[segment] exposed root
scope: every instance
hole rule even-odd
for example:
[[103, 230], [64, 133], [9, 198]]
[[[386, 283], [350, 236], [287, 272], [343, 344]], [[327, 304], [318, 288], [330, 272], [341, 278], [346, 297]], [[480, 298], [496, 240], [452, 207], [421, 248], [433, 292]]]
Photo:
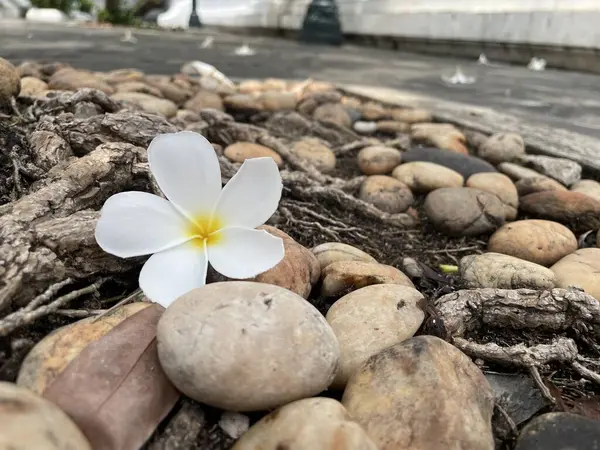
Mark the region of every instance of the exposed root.
[[18, 328], [28, 325], [38, 319], [58, 310], [73, 300], [88, 294], [97, 293], [98, 288], [107, 280], [102, 278], [91, 285], [59, 297], [48, 304], [43, 305], [48, 301], [59, 291], [67, 285], [72, 283], [73, 279], [67, 279], [51, 286], [42, 294], [31, 301], [26, 306], [3, 318], [0, 322], [0, 336], [6, 336]]

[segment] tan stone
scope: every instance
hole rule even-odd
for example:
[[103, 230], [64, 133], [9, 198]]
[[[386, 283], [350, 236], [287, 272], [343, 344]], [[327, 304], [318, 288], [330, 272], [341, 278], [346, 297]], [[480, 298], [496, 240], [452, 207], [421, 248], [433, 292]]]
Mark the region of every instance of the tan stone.
[[431, 122], [432, 116], [430, 112], [426, 110], [420, 109], [396, 108], [391, 110], [391, 115], [394, 120], [402, 122], [409, 123]]
[[313, 114], [313, 118], [319, 122], [332, 123], [341, 127], [350, 128], [352, 124], [352, 121], [348, 113], [340, 103], [325, 103], [315, 108]]
[[401, 163], [402, 155], [400, 151], [394, 148], [376, 145], [378, 146], [369, 146], [364, 148], [358, 153], [357, 158], [359, 168], [365, 175], [381, 175], [390, 173], [397, 166]]
[[313, 254], [315, 255], [320, 265], [321, 271], [323, 271], [326, 267], [332, 263], [340, 261], [357, 261], [377, 263], [377, 260], [365, 252], [357, 248], [344, 243], [334, 242], [327, 243], [321, 244], [312, 249]]
[[333, 379], [339, 358], [339, 344], [330, 326], [316, 308], [297, 294], [274, 285], [243, 281], [230, 281], [210, 284], [191, 291], [175, 300], [164, 312], [157, 327], [158, 356], [165, 373], [179, 390], [196, 401], [227, 410], [240, 412], [265, 410], [318, 394], [327, 388]]
[[329, 173], [335, 169], [336, 163], [336, 156], [330, 148], [319, 139], [310, 137], [308, 138], [304, 138], [294, 143], [291, 149], [294, 154], [301, 159], [315, 166], [320, 171], [324, 173]]
[[226, 147], [224, 151], [224, 155], [233, 162], [241, 163], [250, 158], [267, 157], [272, 157], [280, 169], [283, 165], [283, 161], [280, 155], [271, 149], [262, 145], [246, 142], [237, 142]]
[[517, 216], [519, 198], [517, 190], [514, 184], [510, 178], [504, 174], [491, 172], [485, 172], [472, 175], [466, 180], [466, 186], [479, 189], [496, 195], [505, 205], [506, 220], [514, 220]]
[[177, 107], [174, 103], [167, 99], [154, 97], [150, 95], [138, 92], [118, 92], [112, 95], [111, 98], [118, 101], [123, 101], [132, 103], [138, 106], [146, 112], [161, 115], [167, 117], [171, 117], [175, 115], [177, 111]]
[[575, 235], [565, 226], [553, 221], [530, 219], [532, 220], [522, 220], [506, 224], [495, 232], [488, 241], [488, 251], [509, 255], [544, 266], [550, 266], [565, 256], [577, 250], [578, 244]]
[[528, 261], [504, 254], [490, 252], [479, 255], [469, 255], [462, 258], [459, 267], [461, 277], [470, 288], [478, 288], [517, 289], [523, 288], [540, 290], [555, 288], [556, 278], [551, 270], [543, 266]]
[[600, 183], [596, 181], [592, 180], [582, 180], [577, 183], [571, 187], [571, 191], [575, 192], [579, 192], [587, 195], [599, 201], [600, 201]]
[[394, 284], [379, 284], [363, 287], [344, 296], [334, 303], [328, 311], [326, 317], [334, 332], [340, 345], [340, 365], [332, 386], [338, 388], [343, 388], [352, 374], [369, 358], [385, 348], [404, 341], [414, 335], [421, 325], [424, 319], [425, 298], [415, 289], [406, 286]]
[[0, 57], [0, 105], [8, 105], [12, 97], [16, 97], [20, 94], [21, 86], [20, 75], [16, 68], [9, 62], [5, 59]]
[[21, 80], [21, 85], [20, 96], [29, 96], [33, 97], [46, 90], [48, 90], [48, 85], [43, 81], [37, 78], [31, 77], [22, 77]]
[[322, 294], [326, 297], [333, 297], [371, 285], [378, 284], [397, 284], [409, 287], [414, 288], [413, 284], [407, 276], [395, 267], [377, 263], [358, 261], [339, 261], [327, 265], [322, 272]]
[[364, 201], [372, 204], [382, 211], [392, 214], [404, 212], [413, 204], [414, 198], [410, 189], [403, 183], [394, 178], [383, 175], [373, 175], [366, 178], [360, 187], [359, 198]]
[[184, 104], [185, 109], [193, 111], [197, 113], [204, 109], [215, 109], [223, 112], [224, 108], [223, 101], [219, 95], [213, 92], [205, 90], [200, 90], [190, 99]]
[[420, 162], [410, 162], [399, 165], [392, 171], [392, 176], [406, 185], [414, 192], [419, 193], [426, 193], [440, 188], [449, 187], [462, 187], [464, 182], [463, 176], [451, 169], [434, 163]]
[[564, 288], [571, 286], [576, 286], [581, 288], [600, 301], [600, 248], [584, 248], [576, 251], [564, 257], [551, 267], [557, 278], [557, 287]]
[[380, 450], [494, 450], [494, 443], [491, 421], [494, 405], [494, 393], [481, 371], [468, 357], [455, 347], [436, 337], [430, 336], [417, 336], [383, 350], [367, 360], [351, 377], [344, 392], [342, 402], [350, 414], [365, 430]]
[[359, 425], [353, 421], [341, 403], [331, 398], [317, 397], [299, 400], [286, 405], [266, 416], [250, 428], [233, 446], [231, 450], [282, 450], [285, 442], [293, 442], [293, 450], [379, 450]]
[[48, 81], [49, 88], [53, 90], [70, 90], [75, 91], [82, 88], [90, 88], [97, 89], [106, 93], [107, 94], [113, 94], [115, 89], [93, 73], [81, 70], [77, 70], [70, 68], [65, 68], [59, 70], [52, 75]]
[[411, 126], [411, 132], [413, 139], [424, 141], [435, 146], [440, 149], [444, 149], [467, 155], [468, 155], [468, 150], [465, 145], [466, 141], [464, 134], [451, 124], [425, 123], [418, 123]]

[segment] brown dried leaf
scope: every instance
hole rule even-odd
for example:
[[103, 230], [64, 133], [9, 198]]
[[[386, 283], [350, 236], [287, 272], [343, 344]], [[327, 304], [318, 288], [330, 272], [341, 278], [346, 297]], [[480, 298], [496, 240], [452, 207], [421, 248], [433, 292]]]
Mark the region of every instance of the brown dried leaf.
[[95, 450], [137, 450], [151, 435], [159, 424], [175, 405], [179, 395], [160, 367], [157, 355], [155, 334], [156, 324], [164, 309], [158, 305], [152, 305], [138, 312], [120, 323], [102, 337], [86, 346], [81, 352], [54, 380], [44, 392], [44, 396], [55, 403], [71, 416], [92, 444]]

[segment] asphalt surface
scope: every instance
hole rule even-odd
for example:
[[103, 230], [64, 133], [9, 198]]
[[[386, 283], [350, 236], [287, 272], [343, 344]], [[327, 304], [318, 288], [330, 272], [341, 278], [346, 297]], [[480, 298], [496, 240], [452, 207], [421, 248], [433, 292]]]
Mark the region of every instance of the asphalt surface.
[[[16, 63], [26, 60], [61, 61], [85, 69], [101, 71], [129, 67], [155, 74], [167, 74], [177, 72], [183, 63], [192, 60], [200, 60], [214, 65], [232, 78], [257, 78], [272, 77], [292, 79], [313, 78], [336, 82], [390, 87], [466, 104], [491, 107], [502, 112], [511, 113], [550, 127], [562, 128], [600, 138], [600, 76], [589, 74], [550, 70], [535, 72], [523, 67], [500, 65], [483, 66], [471, 61], [402, 53], [397, 51], [355, 46], [333, 47], [306, 45], [287, 39], [239, 36], [204, 29], [197, 33], [167, 32], [148, 30], [134, 30], [135, 43], [122, 41], [124, 30], [71, 27], [0, 21], [0, 56]], [[468, 76], [476, 77], [475, 83], [466, 85], [450, 85], [442, 80], [443, 75], [452, 76], [458, 64]], [[246, 42], [256, 53], [252, 56], [237, 56], [234, 49]], [[206, 36], [214, 36], [213, 47], [205, 49], [201, 46]]]

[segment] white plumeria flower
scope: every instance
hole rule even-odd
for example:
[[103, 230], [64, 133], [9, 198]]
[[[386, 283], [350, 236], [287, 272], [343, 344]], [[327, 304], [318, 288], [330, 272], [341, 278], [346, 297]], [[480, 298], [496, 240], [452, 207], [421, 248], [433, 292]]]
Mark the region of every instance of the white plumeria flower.
[[282, 239], [255, 228], [265, 223], [277, 209], [282, 191], [282, 183], [277, 165], [271, 157], [246, 160], [232, 179], [222, 188], [219, 161], [210, 143], [200, 134], [185, 131], [157, 136], [148, 147], [149, 168], [167, 199], [144, 192], [124, 192], [111, 196], [103, 206], [95, 234], [98, 243], [105, 252], [124, 258], [152, 254], [143, 267], [139, 277], [140, 288], [149, 299], [166, 307], [177, 298], [191, 290], [205, 284], [209, 261], [215, 270], [228, 277], [240, 279], [251, 278], [273, 267], [284, 258], [284, 248]]

